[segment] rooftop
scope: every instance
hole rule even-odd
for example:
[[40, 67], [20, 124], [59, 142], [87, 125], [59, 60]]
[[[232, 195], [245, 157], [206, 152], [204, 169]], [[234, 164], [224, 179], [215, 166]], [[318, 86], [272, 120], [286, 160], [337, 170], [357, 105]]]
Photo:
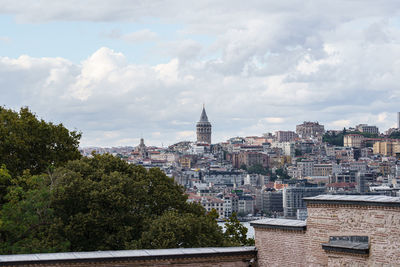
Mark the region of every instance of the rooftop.
[[267, 219], [263, 219], [250, 222], [250, 225], [256, 228], [271, 228], [287, 230], [305, 230], [306, 228], [306, 222], [301, 220], [280, 219], [275, 219], [269, 218]]
[[378, 195], [319, 195], [314, 197], [307, 197], [302, 199], [308, 203], [332, 204], [345, 204], [356, 205], [387, 206], [393, 206], [400, 207], [400, 197], [393, 197]]
[[11, 255], [0, 255], [0, 265], [44, 263], [74, 262], [91, 261], [125, 260], [148, 260], [160, 258], [179, 257], [195, 257], [227, 255], [232, 255], [252, 253], [256, 253], [256, 249], [253, 245], [248, 247], [224, 247], [192, 248], [160, 249], [138, 250], [103, 251], [87, 252], [50, 253], [29, 254]]
[[352, 253], [357, 254], [369, 254], [369, 249], [368, 236], [331, 236], [329, 241], [328, 243], [324, 243], [323, 242], [322, 247], [325, 251], [338, 252]]

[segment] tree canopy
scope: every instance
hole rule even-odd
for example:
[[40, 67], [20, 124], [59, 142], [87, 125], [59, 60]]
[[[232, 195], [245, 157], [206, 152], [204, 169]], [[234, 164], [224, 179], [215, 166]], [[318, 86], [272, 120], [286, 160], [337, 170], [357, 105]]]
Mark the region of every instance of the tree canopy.
[[251, 246], [255, 244], [255, 242], [253, 238], [248, 238], [247, 235], [248, 230], [237, 218], [237, 217], [236, 213], [233, 213], [231, 217], [226, 220], [225, 226], [225, 230], [224, 234], [226, 238], [230, 241], [232, 245], [241, 246]]
[[396, 132], [392, 132], [389, 136], [389, 138], [394, 139], [400, 139], [400, 131], [394, 131]]
[[25, 107], [18, 112], [0, 107], [0, 254], [107, 250], [184, 247], [225, 246], [244, 244], [235, 237], [225, 234], [217, 224], [215, 211], [207, 213], [200, 204], [188, 202], [183, 188], [157, 168], [148, 170], [143, 167], [129, 164], [121, 159], [108, 154], [89, 157], [81, 157], [78, 147], [81, 134], [67, 129], [61, 124], [57, 125], [40, 120]]
[[81, 156], [78, 150], [79, 142], [81, 134], [75, 131], [70, 131], [61, 124], [55, 124], [38, 119], [28, 108], [21, 108], [18, 112], [0, 106], [0, 165], [4, 164], [10, 173], [14, 175], [20, 175], [25, 170], [29, 170], [33, 174], [39, 174], [45, 172], [50, 165], [60, 166], [70, 160], [79, 159]]
[[43, 175], [32, 175], [28, 172], [12, 180], [5, 197], [7, 201], [2, 207], [0, 214], [0, 254], [66, 251], [83, 251], [152, 248], [223, 246], [232, 244], [223, 234], [214, 217], [206, 214], [205, 209], [196, 203], [189, 203], [182, 187], [177, 184], [158, 169], [147, 170], [140, 166], [131, 165], [111, 155], [96, 155], [92, 157], [68, 162], [65, 166], [56, 168]]
[[268, 168], [263, 167], [261, 164], [255, 164], [247, 168], [247, 172], [250, 174], [254, 174], [269, 175], [270, 173], [268, 169]]

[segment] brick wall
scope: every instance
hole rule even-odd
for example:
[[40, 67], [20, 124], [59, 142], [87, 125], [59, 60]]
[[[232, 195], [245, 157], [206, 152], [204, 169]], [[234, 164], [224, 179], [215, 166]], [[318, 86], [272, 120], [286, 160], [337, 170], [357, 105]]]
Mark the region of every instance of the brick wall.
[[[391, 207], [347, 205], [308, 204], [307, 235], [309, 240], [306, 255], [308, 264], [314, 264], [321, 263], [328, 266], [328, 262], [334, 262], [334, 257], [328, 261], [328, 255], [333, 253], [327, 253], [322, 249], [321, 244], [329, 242], [329, 236], [334, 236], [359, 235], [368, 236], [370, 241], [370, 252], [368, 257], [361, 260], [359, 255], [356, 261], [366, 262], [371, 266], [383, 265], [400, 266], [400, 208], [396, 207]], [[336, 257], [344, 260], [351, 257], [344, 254], [339, 257], [339, 253]]]
[[[293, 220], [271, 219], [251, 222], [255, 229], [255, 239], [258, 252], [258, 263], [260, 267], [265, 266], [400, 266], [400, 198], [357, 196], [319, 196], [307, 201], [308, 217], [306, 224], [301, 221]], [[362, 241], [366, 249], [353, 249], [356, 241], [342, 244], [343, 246], [335, 247], [335, 243], [330, 241], [330, 237], [365, 237], [366, 241]], [[322, 248], [322, 244], [326, 244], [326, 250]], [[302, 231], [300, 224], [305, 224]], [[373, 203], [374, 199], [381, 198]], [[347, 201], [341, 201], [344, 197]], [[356, 197], [362, 200], [354, 200]]]
[[359, 267], [363, 267], [368, 266], [368, 262], [367, 257], [353, 256], [355, 255], [346, 254], [340, 255], [334, 254], [330, 254], [332, 255], [328, 255], [328, 261], [327, 265], [330, 267], [339, 267], [346, 266]]
[[306, 266], [305, 258], [304, 255], [306, 246], [305, 231], [277, 229], [256, 229], [255, 234], [255, 240], [258, 251], [257, 261], [259, 266]]

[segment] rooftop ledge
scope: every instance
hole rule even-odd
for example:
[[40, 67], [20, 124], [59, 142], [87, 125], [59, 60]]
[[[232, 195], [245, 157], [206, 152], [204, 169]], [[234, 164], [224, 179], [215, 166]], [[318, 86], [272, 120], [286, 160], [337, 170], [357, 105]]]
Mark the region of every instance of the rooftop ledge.
[[307, 203], [318, 204], [341, 204], [354, 205], [375, 206], [383, 206], [396, 207], [400, 207], [400, 197], [396, 197], [369, 195], [320, 195], [313, 197], [307, 197], [302, 199]]
[[263, 219], [249, 222], [251, 223], [249, 224], [255, 228], [263, 228], [274, 229], [291, 230], [295, 230], [302, 231], [306, 230], [306, 222], [301, 220], [280, 219], [274, 219], [271, 218], [267, 219]]
[[98, 262], [118, 260], [128, 260], [132, 261], [139, 260], [152, 260], [174, 258], [210, 257], [216, 256], [228, 256], [247, 255], [252, 254], [256, 255], [256, 248], [253, 246], [249, 246], [245, 247], [217, 247], [195, 248], [158, 249], [138, 250], [103, 251], [85, 252], [50, 253], [27, 254], [11, 255], [0, 255], [0, 266], [5, 265], [33, 264], [38, 263], [56, 263], [67, 262], [71, 263], [76, 262]]
[[342, 252], [356, 254], [364, 255], [368, 255], [369, 253], [369, 249], [368, 236], [331, 236], [329, 242], [327, 243], [323, 243], [322, 246], [323, 249], [328, 252]]

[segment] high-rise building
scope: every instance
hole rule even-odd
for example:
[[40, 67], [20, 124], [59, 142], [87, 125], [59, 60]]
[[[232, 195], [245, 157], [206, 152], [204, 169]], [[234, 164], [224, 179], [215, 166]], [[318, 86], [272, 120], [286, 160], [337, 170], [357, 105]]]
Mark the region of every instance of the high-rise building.
[[293, 217], [297, 217], [297, 210], [306, 208], [305, 202], [303, 200], [304, 197], [310, 197], [319, 195], [325, 193], [325, 187], [315, 187], [301, 186], [295, 185], [297, 186], [291, 186], [284, 188], [283, 193], [283, 205], [284, 215], [286, 218]]
[[398, 123], [397, 128], [399, 128], [400, 130], [400, 113], [399, 111], [397, 115], [399, 116], [397, 116], [398, 118]]
[[204, 106], [200, 117], [199, 123], [198, 121], [196, 125], [197, 138], [197, 142], [200, 143], [204, 143], [211, 144], [211, 128], [212, 128], [211, 124], [208, 120], [208, 119]]

